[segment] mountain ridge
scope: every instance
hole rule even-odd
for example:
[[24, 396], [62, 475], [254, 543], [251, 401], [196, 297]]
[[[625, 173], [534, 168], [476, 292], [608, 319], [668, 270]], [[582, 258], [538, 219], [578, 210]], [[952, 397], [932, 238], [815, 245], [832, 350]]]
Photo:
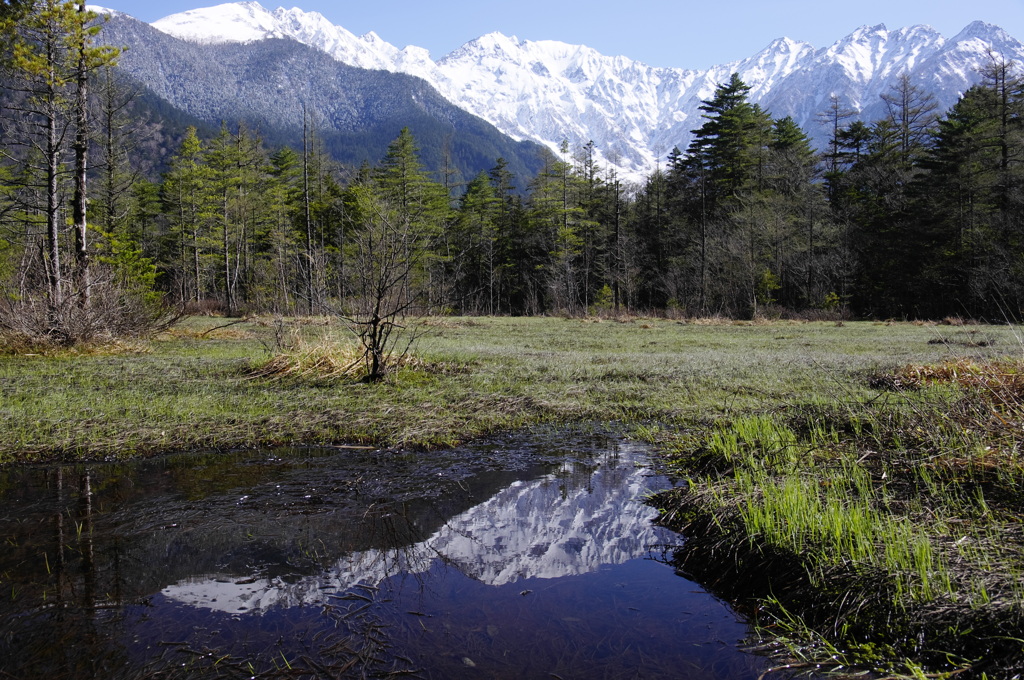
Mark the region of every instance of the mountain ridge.
[[104, 40], [129, 48], [120, 57], [118, 69], [175, 109], [213, 126], [244, 122], [279, 143], [299, 145], [303, 134], [303, 110], [308, 108], [327, 149], [335, 159], [353, 166], [379, 160], [403, 127], [410, 127], [421, 149], [421, 158], [427, 167], [456, 169], [465, 181], [492, 167], [498, 157], [505, 158], [513, 174], [530, 177], [543, 165], [543, 149], [534, 143], [512, 141], [487, 122], [450, 103], [422, 79], [406, 74], [352, 67], [287, 36], [245, 43], [199, 43], [175, 38], [125, 14], [113, 14], [104, 25]]
[[254, 42], [271, 37], [288, 37], [311, 46], [348, 65], [409, 74], [423, 78], [452, 103], [488, 121], [513, 139], [537, 141], [556, 151], [563, 139], [577, 148], [593, 140], [599, 159], [635, 179], [649, 173], [674, 146], [685, 150], [693, 130], [701, 124], [699, 105], [736, 71], [751, 89], [749, 98], [778, 117], [791, 116], [822, 147], [827, 133], [817, 122], [833, 95], [869, 122], [885, 115], [881, 97], [903, 73], [935, 95], [941, 111], [950, 108], [962, 92], [981, 79], [978, 72], [990, 55], [1024, 62], [1024, 45], [995, 25], [974, 21], [950, 39], [926, 24], [890, 30], [883, 24], [865, 25], [822, 49], [787, 37], [777, 39], [750, 57], [701, 70], [650, 66], [624, 56], [606, 56], [589, 47], [549, 40], [529, 42], [494, 31], [470, 41], [434, 62], [427, 50], [412, 45], [400, 49], [372, 33], [358, 37], [315, 12], [281, 8], [271, 11], [251, 0], [170, 15], [151, 24], [160, 31], [196, 42]]

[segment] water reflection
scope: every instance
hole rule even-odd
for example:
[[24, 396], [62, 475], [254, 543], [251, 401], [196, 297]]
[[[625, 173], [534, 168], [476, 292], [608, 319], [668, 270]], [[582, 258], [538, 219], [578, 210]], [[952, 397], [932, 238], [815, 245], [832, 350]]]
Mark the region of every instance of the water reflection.
[[[429, 572], [435, 560], [471, 579], [494, 587], [533, 578], [552, 579], [596, 571], [600, 566], [620, 564], [646, 554], [650, 546], [675, 539], [652, 524], [655, 511], [637, 501], [650, 490], [651, 472], [634, 464], [634, 450], [610, 451], [593, 461], [563, 463], [557, 470], [534, 480], [517, 480], [486, 500], [444, 522], [434, 533], [409, 545], [350, 552], [342, 556], [326, 572], [290, 582], [281, 577], [235, 580], [222, 573], [188, 578], [164, 589], [163, 595], [181, 602], [232, 613], [261, 613], [274, 606], [291, 607], [324, 603], [331, 593], [345, 591], [358, 584], [375, 586], [397, 574], [415, 575]], [[427, 524], [428, 506], [406, 506], [376, 523], [382, 535], [416, 537]]]
[[14, 469], [0, 472], [0, 594], [0, 676], [61, 678], [214, 677], [382, 677], [398, 672], [428, 677], [593, 677], [682, 677], [680, 663], [694, 669], [693, 677], [758, 677], [763, 661], [736, 651], [746, 627], [718, 602], [648, 557], [651, 546], [676, 540], [650, 524], [652, 512], [638, 500], [655, 485], [666, 483], [638, 465], [643, 453], [631, 445], [597, 436], [554, 442], [525, 437], [499, 440], [451, 453], [411, 456], [325, 451], [180, 456], [137, 465]]

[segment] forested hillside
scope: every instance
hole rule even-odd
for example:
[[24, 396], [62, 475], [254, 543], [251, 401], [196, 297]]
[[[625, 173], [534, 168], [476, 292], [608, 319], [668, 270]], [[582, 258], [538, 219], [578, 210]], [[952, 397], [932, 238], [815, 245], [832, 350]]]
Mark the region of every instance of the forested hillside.
[[103, 22], [104, 41], [125, 48], [118, 61], [117, 73], [140, 84], [155, 99], [215, 129], [223, 122], [235, 127], [242, 122], [257, 130], [269, 146], [301, 146], [304, 111], [331, 158], [352, 166], [381, 159], [389, 143], [404, 126], [414, 130], [425, 161], [432, 167], [445, 168], [465, 179], [490, 166], [499, 155], [507, 159], [513, 172], [531, 176], [540, 168], [542, 147], [532, 142], [515, 142], [485, 121], [454, 106], [435, 91], [425, 80], [408, 75], [348, 66], [311, 47], [287, 38], [243, 44], [198, 44], [175, 38], [126, 15], [116, 13]]
[[[592, 144], [545, 156], [535, 177], [516, 172], [499, 156], [475, 177], [461, 177], [449, 155], [423, 160], [416, 112], [380, 155], [357, 167], [338, 163], [339, 147], [358, 147], [362, 130], [354, 113], [350, 137], [329, 136], [288, 88], [287, 65], [315, 56], [296, 42], [266, 41], [259, 52], [243, 57], [237, 46], [222, 47], [216, 69], [199, 45], [179, 45], [222, 76], [218, 86], [238, 93], [215, 103], [223, 125], [175, 132], [123, 74], [115, 64], [156, 58], [109, 49], [109, 27], [75, 2], [44, 1], [4, 6], [2, 153], [0, 157], [0, 258], [4, 326], [66, 340], [130, 317], [128, 329], [150, 318], [159, 301], [181, 309], [292, 314], [347, 313], [377, 294], [369, 287], [381, 270], [401, 274], [387, 294], [401, 297], [401, 308], [427, 313], [507, 314], [661, 312], [684, 316], [837, 315], [908, 318], [954, 316], [1019, 319], [1024, 301], [1023, 221], [1024, 87], [1017, 65], [995, 59], [957, 105], [944, 113], [928, 93], [905, 77], [881, 98], [888, 114], [876, 121], [859, 121], [838, 97], [820, 114], [831, 133], [825, 152], [815, 152], [802, 128], [749, 102], [749, 88], [735, 74], [702, 105], [703, 118], [691, 144], [670, 154], [666, 164], [637, 187], [597, 163]], [[261, 132], [272, 102], [289, 101], [299, 120], [289, 139], [267, 140]], [[362, 92], [358, 107], [338, 108], [335, 115], [378, 106], [404, 112], [388, 84]], [[186, 69], [158, 96], [173, 103], [173, 90], [194, 87]], [[354, 79], [360, 73], [330, 62]]]

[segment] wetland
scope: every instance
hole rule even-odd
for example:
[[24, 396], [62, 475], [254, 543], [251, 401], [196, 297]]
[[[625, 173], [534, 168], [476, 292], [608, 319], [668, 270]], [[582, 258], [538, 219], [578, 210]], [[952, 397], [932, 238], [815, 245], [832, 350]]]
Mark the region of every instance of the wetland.
[[432, 455], [328, 448], [173, 455], [136, 463], [30, 467], [4, 471], [0, 508], [0, 533], [7, 539], [0, 566], [6, 592], [0, 612], [0, 668], [6, 676], [23, 678], [368, 677], [756, 678], [770, 666], [767, 659], [742, 649], [750, 628], [728, 605], [676, 573], [670, 562], [679, 535], [655, 525], [656, 511], [642, 501], [649, 493], [670, 488], [671, 481], [651, 471], [648, 447], [602, 434], [539, 431], [490, 439]]
[[[635, 677], [748, 677], [773, 672], [869, 672], [894, 677], [1014, 678], [1024, 667], [1024, 512], [1022, 334], [1013, 326], [872, 322], [743, 322], [663, 319], [435, 318], [422, 320], [415, 350], [387, 382], [372, 385], [302, 367], [274, 375], [264, 367], [345, 342], [329, 319], [192, 318], [145, 346], [72, 353], [0, 356], [0, 442], [5, 550], [0, 585], [12, 608], [4, 615], [4, 657], [50, 676], [97, 673], [219, 673], [227, 677], [416, 673], [431, 677], [537, 675]], [[599, 538], [631, 557], [555, 576], [468, 552], [469, 545], [503, 556], [559, 555], [564, 566], [593, 552]], [[619, 512], [597, 512], [590, 492], [649, 464], [650, 497], [627, 481], [640, 519], [624, 528]], [[559, 507], [564, 492], [592, 519], [588, 535], [547, 539], [535, 503]], [[512, 527], [514, 516], [531, 526], [498, 539], [480, 532]], [[519, 505], [517, 494], [535, 486], [541, 500]], [[516, 510], [493, 511], [501, 498]]]

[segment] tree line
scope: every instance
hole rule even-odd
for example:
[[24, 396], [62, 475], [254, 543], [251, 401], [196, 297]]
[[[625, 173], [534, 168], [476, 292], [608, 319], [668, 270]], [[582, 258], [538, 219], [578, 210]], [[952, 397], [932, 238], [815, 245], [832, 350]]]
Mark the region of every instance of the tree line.
[[117, 50], [101, 44], [102, 22], [79, 2], [39, 0], [3, 5], [0, 23], [5, 38], [0, 154], [0, 272], [6, 325], [32, 323], [58, 339], [119, 318], [150, 318], [159, 301], [187, 310], [351, 315], [366, 321], [396, 309], [426, 313], [523, 314], [662, 311], [688, 316], [833, 315], [909, 318], [955, 316], [1019, 319], [1024, 308], [1024, 172], [1024, 83], [1015, 66], [994, 56], [976, 84], [945, 114], [926, 91], [904, 76], [883, 96], [888, 115], [866, 123], [834, 96], [819, 117], [829, 139], [821, 152], [791, 118], [775, 118], [748, 99], [750, 88], [735, 74], [701, 105], [702, 120], [686, 150], [676, 149], [641, 183], [625, 181], [599, 162], [592, 143], [547, 154], [537, 177], [514, 177], [502, 159], [464, 184], [443, 168], [424, 168], [412, 130], [402, 129], [378, 162], [351, 169], [331, 161], [318, 135], [315, 116], [303, 111], [303, 147], [267, 149], [256, 128], [237, 122], [203, 138], [191, 127], [159, 176], [143, 172], [155, 162], [140, 156], [150, 126], [130, 105], [137, 94], [117, 77]]

